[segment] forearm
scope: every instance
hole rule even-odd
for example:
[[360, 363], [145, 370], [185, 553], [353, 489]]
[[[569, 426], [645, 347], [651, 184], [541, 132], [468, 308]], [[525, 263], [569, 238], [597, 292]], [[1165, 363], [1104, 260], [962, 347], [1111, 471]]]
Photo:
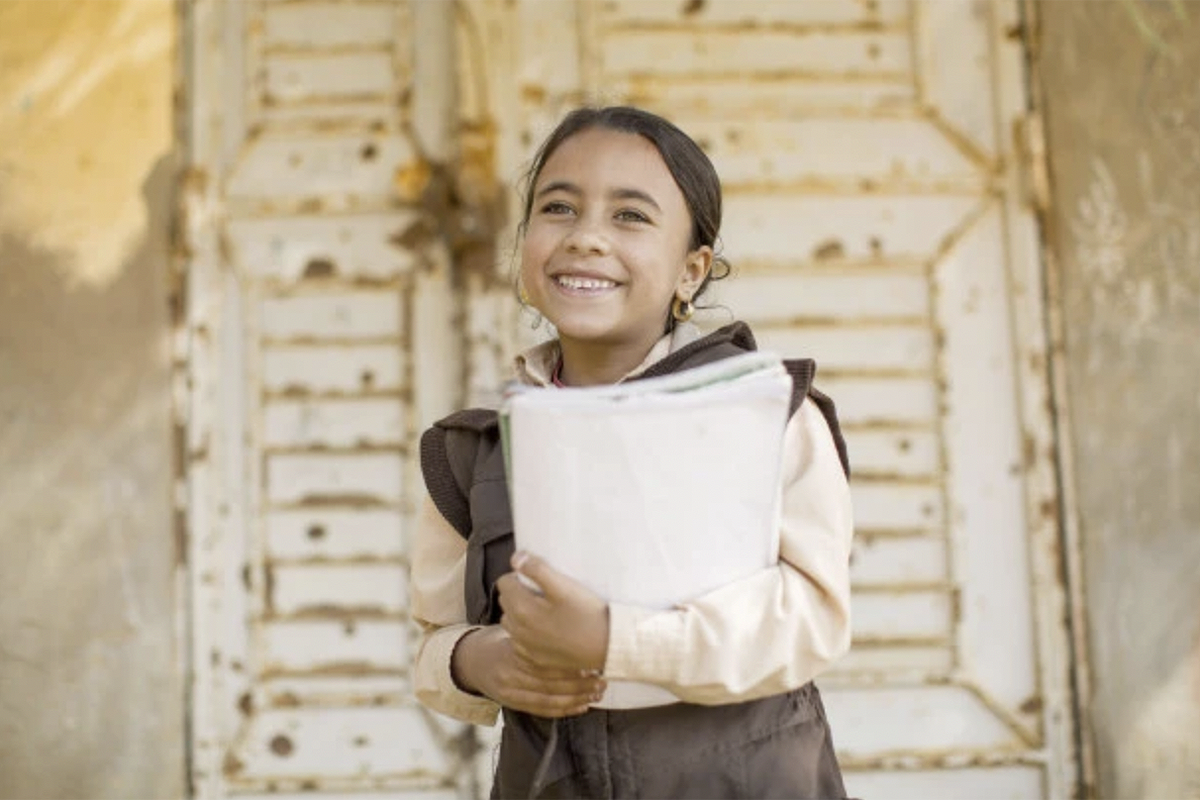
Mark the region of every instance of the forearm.
[[487, 697], [468, 691], [467, 686], [456, 682], [453, 669], [456, 652], [480, 630], [479, 626], [463, 624], [442, 627], [426, 626], [414, 662], [413, 682], [414, 694], [421, 703], [438, 712], [466, 722], [482, 725], [494, 725], [499, 712], [499, 706]]
[[675, 611], [655, 612], [615, 604], [610, 607], [610, 644], [605, 673], [608, 680], [637, 680], [663, 686], [685, 701], [704, 704], [725, 704], [776, 694], [800, 687], [822, 672], [847, 651], [850, 640], [848, 588], [833, 593], [791, 568], [782, 565], [718, 590]]

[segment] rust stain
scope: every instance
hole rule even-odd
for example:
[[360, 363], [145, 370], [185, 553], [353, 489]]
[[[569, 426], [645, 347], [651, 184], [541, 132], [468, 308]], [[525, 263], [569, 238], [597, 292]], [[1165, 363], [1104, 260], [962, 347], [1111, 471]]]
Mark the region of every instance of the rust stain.
[[306, 279], [317, 279], [333, 277], [337, 271], [336, 264], [330, 259], [322, 257], [314, 257], [307, 262], [304, 269], [303, 276]]
[[275, 707], [282, 708], [291, 708], [298, 707], [302, 704], [300, 699], [294, 692], [282, 692], [272, 696], [272, 703]]
[[840, 240], [827, 240], [820, 243], [813, 249], [812, 258], [816, 261], [825, 261], [843, 258], [845, 255], [845, 246]]
[[300, 782], [299, 787], [300, 791], [316, 791], [319, 787], [317, 782], [311, 779], [307, 779]]
[[185, 567], [189, 564], [188, 553], [188, 525], [186, 509], [178, 508], [173, 511], [173, 526], [175, 550], [175, 563], [177, 567]]
[[[178, 281], [176, 287], [168, 296], [168, 309], [169, 323], [172, 330], [177, 330], [186, 326], [187, 316], [187, 305], [185, 295], [185, 281]], [[191, 254], [175, 253], [187, 259]]]
[[706, 5], [706, 0], [686, 0], [681, 10], [683, 17], [692, 17], [697, 15], [703, 11]]
[[1035, 714], [1040, 712], [1045, 705], [1041, 696], [1034, 695], [1027, 699], [1019, 705], [1019, 710], [1026, 714]]
[[270, 740], [269, 746], [272, 752], [281, 757], [288, 757], [294, 752], [294, 745], [291, 739], [283, 734], [278, 734]]
[[264, 567], [264, 585], [263, 592], [265, 609], [268, 614], [273, 613], [275, 600], [274, 594], [275, 584], [275, 573], [273, 565], [267, 563]]
[[367, 162], [374, 161], [378, 156], [378, 146], [373, 142], [367, 142], [360, 150], [360, 156], [362, 160]]
[[177, 478], [185, 478], [187, 471], [187, 425], [182, 423], [173, 423], [172, 428], [172, 447], [173, 475]]
[[253, 697], [250, 692], [245, 692], [240, 695], [237, 703], [237, 707], [240, 713], [244, 716], [249, 716], [253, 713], [254, 707]]
[[352, 740], [352, 744], [356, 747], [364, 747], [368, 746], [370, 742], [368, 737], [364, 736], [357, 736]]
[[1039, 513], [1045, 520], [1052, 520], [1057, 518], [1057, 502], [1052, 498], [1043, 499], [1039, 504]]
[[307, 530], [307, 537], [313, 541], [320, 541], [325, 537], [327, 532], [324, 526], [317, 524], [313, 524]]
[[545, 87], [540, 84], [527, 83], [521, 86], [521, 91], [522, 99], [533, 105], [544, 105], [548, 97], [548, 93]]
[[251, 563], [247, 562], [243, 564], [241, 572], [241, 578], [244, 588], [248, 591], [252, 591], [253, 587], [252, 572]]
[[415, 203], [419, 201], [430, 185], [433, 178], [433, 171], [430, 164], [422, 159], [402, 166], [395, 171], [393, 178], [393, 184], [397, 194], [402, 201]]
[[316, 603], [309, 605], [305, 605], [296, 609], [292, 616], [299, 617], [331, 617], [342, 619], [351, 615], [386, 615], [389, 611], [382, 605], [339, 605], [328, 603]]
[[223, 771], [226, 776], [234, 776], [243, 772], [245, 768], [245, 763], [238, 758], [233, 752], [227, 752], [224, 757], [223, 762]]
[[193, 166], [184, 170], [180, 179], [180, 187], [182, 191], [187, 194], [191, 194], [202, 195], [206, 193], [209, 185], [209, 176], [207, 172], [204, 168], [197, 166]]
[[403, 230], [392, 235], [388, 240], [391, 244], [404, 249], [416, 250], [436, 240], [439, 232], [435, 224], [425, 216], [421, 216]]
[[375, 496], [364, 494], [318, 494], [304, 496], [297, 504], [302, 507], [322, 507], [343, 505], [359, 507], [375, 507], [387, 504]]

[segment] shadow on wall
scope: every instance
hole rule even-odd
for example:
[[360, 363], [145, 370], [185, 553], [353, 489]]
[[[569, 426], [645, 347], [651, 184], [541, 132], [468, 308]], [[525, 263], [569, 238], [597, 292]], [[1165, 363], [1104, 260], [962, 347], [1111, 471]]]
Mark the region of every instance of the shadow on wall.
[[0, 583], [6, 590], [0, 609], [0, 797], [28, 798], [175, 797], [183, 795], [183, 705], [177, 646], [175, 580], [178, 559], [171, 514], [172, 471], [167, 298], [168, 239], [175, 178], [173, 157], [165, 156], [154, 165], [141, 189], [149, 214], [148, 233], [127, 258], [120, 276], [101, 289], [70, 285], [68, 272], [53, 253], [32, 248], [21, 231], [0, 231], [0, 527]]
[[1161, 47], [1130, 22], [1128, 3], [1039, 3], [1044, 35], [1039, 60], [1047, 98], [1048, 140], [1054, 184], [1053, 243], [1060, 269], [1066, 345], [1064, 360], [1070, 406], [1079, 521], [1084, 545], [1093, 689], [1090, 704], [1096, 747], [1100, 797], [1200, 799], [1200, 553], [1200, 230], [1200, 5], [1138, 2], [1135, 7]]

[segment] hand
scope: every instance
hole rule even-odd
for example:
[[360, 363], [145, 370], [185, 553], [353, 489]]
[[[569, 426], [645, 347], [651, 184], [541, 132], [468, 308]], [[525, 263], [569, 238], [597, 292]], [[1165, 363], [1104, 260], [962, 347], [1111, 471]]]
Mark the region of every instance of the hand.
[[605, 682], [596, 675], [583, 675], [580, 670], [562, 670], [543, 667], [518, 656], [508, 634], [498, 626], [489, 626], [468, 634], [460, 642], [453, 655], [451, 669], [458, 683], [467, 690], [479, 692], [505, 707], [548, 718], [582, 715], [588, 710], [589, 704], [600, 699], [606, 687]]
[[[553, 569], [540, 558], [519, 552], [512, 557], [514, 571], [497, 580], [503, 614], [500, 624], [510, 636], [516, 653], [527, 661], [544, 667], [565, 670], [601, 672], [604, 667], [608, 645], [608, 607], [604, 600], [576, 581]], [[522, 582], [518, 575], [522, 575], [541, 589], [540, 594]]]

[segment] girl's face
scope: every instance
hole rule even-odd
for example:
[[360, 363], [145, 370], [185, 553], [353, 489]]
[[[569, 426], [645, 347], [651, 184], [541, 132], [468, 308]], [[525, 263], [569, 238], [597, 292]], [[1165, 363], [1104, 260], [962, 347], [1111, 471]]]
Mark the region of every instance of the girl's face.
[[692, 221], [682, 193], [654, 145], [640, 135], [594, 127], [566, 139], [545, 162], [533, 190], [534, 198], [522, 249], [521, 278], [530, 303], [554, 325], [564, 345], [603, 345], [646, 352], [662, 334], [673, 297], [692, 298], [711, 265], [711, 247], [689, 251]]

